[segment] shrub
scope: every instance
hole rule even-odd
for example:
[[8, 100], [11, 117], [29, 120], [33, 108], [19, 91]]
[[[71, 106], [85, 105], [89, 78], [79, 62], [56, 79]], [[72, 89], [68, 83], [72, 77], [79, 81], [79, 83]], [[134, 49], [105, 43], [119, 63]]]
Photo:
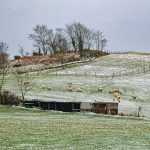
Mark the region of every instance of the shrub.
[[13, 67], [18, 67], [22, 66], [22, 64], [14, 64]]
[[5, 105], [20, 105], [18, 104], [22, 102], [20, 97], [17, 96], [13, 93], [9, 91], [2, 91], [4, 92], [0, 93], [0, 104]]
[[80, 61], [80, 59], [81, 58], [72, 56], [68, 58], [67, 61], [68, 62]]
[[32, 56], [38, 56], [43, 55], [38, 53], [38, 52], [33, 51]]
[[15, 60], [20, 59], [21, 59], [21, 56], [17, 55], [15, 55], [14, 58]]

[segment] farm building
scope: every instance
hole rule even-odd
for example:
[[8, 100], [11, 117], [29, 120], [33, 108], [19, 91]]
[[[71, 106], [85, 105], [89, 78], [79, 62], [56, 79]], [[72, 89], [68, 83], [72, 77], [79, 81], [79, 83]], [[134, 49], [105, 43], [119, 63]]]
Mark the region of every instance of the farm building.
[[34, 100], [30, 101], [26, 101], [25, 106], [28, 107], [32, 108], [33, 107], [38, 107], [42, 109], [43, 110], [53, 110], [67, 112], [88, 112], [101, 113], [106, 114], [117, 115], [118, 113], [118, 103], [110, 102], [94, 102], [96, 103], [88, 102], [54, 102], [50, 101], [52, 102], [47, 101], [49, 102]]

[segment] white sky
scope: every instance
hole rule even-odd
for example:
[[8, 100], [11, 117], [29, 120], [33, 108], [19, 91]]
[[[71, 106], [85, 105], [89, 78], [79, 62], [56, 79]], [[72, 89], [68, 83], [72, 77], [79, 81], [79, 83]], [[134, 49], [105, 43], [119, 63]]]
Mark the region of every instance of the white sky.
[[9, 52], [11, 56], [12, 56], [18, 53], [17, 50], [18, 44], [22, 45], [27, 51], [33, 50], [32, 43], [27, 37], [32, 31], [33, 27], [38, 24], [45, 24], [50, 28], [54, 29], [58, 27], [64, 27], [65, 24], [71, 23], [75, 21], [79, 21], [89, 27], [94, 29], [98, 29], [102, 31], [108, 41], [108, 50], [129, 50], [150, 52], [150, 0], [0, 0], [0, 41], [8, 42], [9, 46]]

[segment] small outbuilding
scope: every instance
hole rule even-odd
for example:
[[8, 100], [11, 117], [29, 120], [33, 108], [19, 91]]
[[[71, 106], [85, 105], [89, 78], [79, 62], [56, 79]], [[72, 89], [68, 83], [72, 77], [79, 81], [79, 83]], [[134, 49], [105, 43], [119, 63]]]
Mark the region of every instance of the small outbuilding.
[[90, 112], [99, 113], [106, 114], [117, 115], [118, 113], [118, 103], [110, 102], [99, 102], [93, 103], [83, 102], [85, 103], [81, 103], [80, 107], [80, 111], [83, 112]]
[[112, 102], [93, 102], [95, 103], [89, 102], [61, 102], [47, 101], [43, 101], [33, 100], [31, 101], [26, 101], [25, 106], [30, 108], [34, 107], [38, 107], [42, 109], [43, 110], [51, 110], [67, 112], [89, 112], [100, 113], [104, 114], [117, 115], [118, 113], [118, 103]]

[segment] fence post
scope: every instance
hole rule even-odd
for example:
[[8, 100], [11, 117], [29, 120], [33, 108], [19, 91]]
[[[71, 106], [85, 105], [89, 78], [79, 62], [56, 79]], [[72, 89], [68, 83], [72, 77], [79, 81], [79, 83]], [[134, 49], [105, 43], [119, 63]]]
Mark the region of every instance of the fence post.
[[138, 66], [138, 75], [140, 72], [140, 70]]
[[85, 70], [85, 74], [84, 72], [86, 78], [87, 75]]
[[77, 78], [77, 72], [75, 73], [76, 75]]
[[145, 65], [143, 69], [144, 71], [145, 74]]
[[132, 76], [133, 74], [133, 67], [132, 69]]

